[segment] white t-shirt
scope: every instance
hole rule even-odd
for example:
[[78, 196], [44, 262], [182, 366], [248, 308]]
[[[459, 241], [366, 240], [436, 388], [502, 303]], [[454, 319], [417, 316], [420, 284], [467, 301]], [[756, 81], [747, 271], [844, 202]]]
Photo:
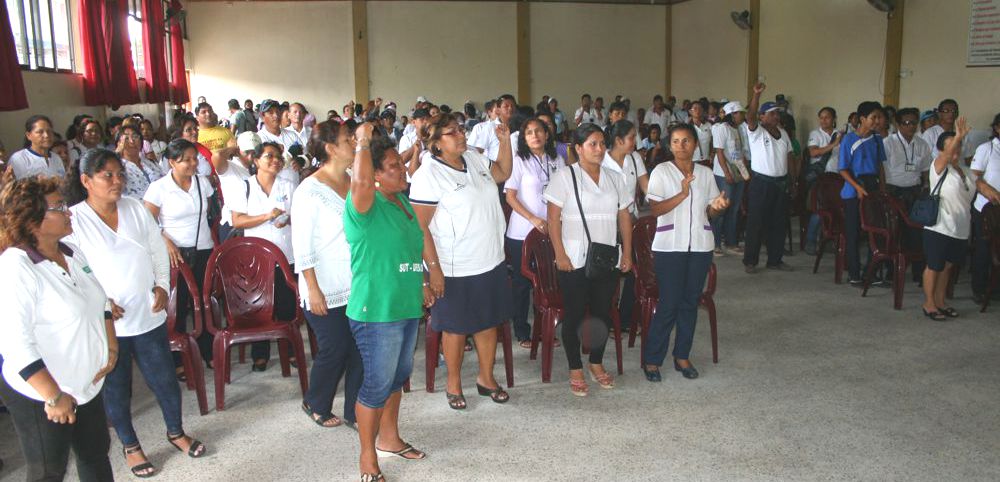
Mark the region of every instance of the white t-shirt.
[[594, 120], [594, 123], [603, 129], [608, 125], [607, 109], [602, 108], [600, 109], [594, 108], [592, 110], [596, 116]]
[[[495, 131], [497, 126], [500, 122], [499, 119], [485, 123], [481, 123], [476, 125], [473, 130], [474, 140], [467, 141], [468, 145], [484, 150], [483, 154], [491, 161], [495, 161], [499, 153], [500, 142]], [[475, 129], [484, 126], [477, 132]]]
[[[954, 238], [968, 240], [971, 229], [971, 214], [970, 205], [976, 193], [975, 183], [970, 173], [964, 167], [948, 165], [939, 175], [933, 165], [929, 168], [929, 179], [931, 188], [935, 187], [942, 174], [949, 172], [942, 185], [940, 192], [939, 211], [936, 225], [924, 228]], [[965, 175], [964, 179], [957, 173], [955, 169], [961, 169]]]
[[[542, 159], [532, 154], [527, 160], [516, 154], [513, 159], [511, 177], [504, 183], [504, 190], [516, 190], [518, 201], [535, 216], [543, 219], [547, 219], [547, 208], [544, 193], [553, 175], [566, 165], [563, 158], [552, 159], [545, 154]], [[516, 240], [524, 240], [527, 235], [534, 227], [529, 220], [521, 215], [516, 211], [512, 211], [508, 225], [506, 237]]]
[[134, 336], [146, 333], [162, 325], [166, 320], [166, 309], [153, 313], [152, 308], [155, 298], [152, 289], [157, 286], [170, 293], [170, 267], [168, 253], [158, 225], [140, 200], [124, 197], [117, 202], [118, 221], [117, 231], [113, 231], [85, 201], [71, 207], [73, 233], [67, 240], [79, 247], [87, 257], [94, 274], [109, 298], [124, 309], [123, 317], [115, 321], [116, 336]]
[[250, 172], [243, 164], [239, 158], [233, 158], [228, 161], [229, 163], [226, 170], [218, 176], [223, 198], [228, 201], [222, 205], [220, 216], [220, 223], [232, 226], [232, 220], [230, 206], [228, 200], [237, 197], [246, 197], [246, 185], [244, 181], [250, 178]]
[[42, 156], [28, 147], [13, 153], [8, 160], [8, 167], [13, 170], [15, 179], [22, 179], [33, 176], [40, 175], [46, 177], [64, 177], [66, 173], [62, 160], [56, 153], [50, 151], [47, 158]]
[[69, 270], [64, 270], [57, 264], [44, 258], [34, 250], [26, 251], [17, 247], [7, 248], [0, 257], [0, 303], [4, 308], [4, 316], [0, 318], [0, 353], [4, 360], [2, 368], [4, 379], [13, 389], [25, 396], [40, 401], [44, 398], [18, 373], [29, 367], [41, 368], [36, 364], [41, 361], [62, 390], [82, 405], [95, 398], [102, 390], [104, 378], [94, 383], [94, 376], [107, 364], [109, 355], [104, 313], [108, 307], [106, 295], [81, 250], [61, 243]]
[[308, 142], [312, 132], [312, 128], [304, 125], [301, 131], [295, 131], [293, 127], [286, 128], [297, 136], [299, 142], [303, 148], [304, 153], [308, 145]]
[[416, 143], [417, 139], [417, 134], [415, 128], [407, 133], [404, 133], [401, 137], [398, 143], [398, 152], [402, 153], [403, 152], [409, 149]]
[[309, 307], [309, 290], [303, 272], [312, 267], [319, 286], [325, 297], [327, 308], [345, 306], [348, 301], [352, 281], [350, 247], [345, 237], [343, 220], [346, 200], [342, 198], [331, 188], [314, 177], [309, 177], [304, 180], [295, 191], [291, 205], [292, 229], [292, 245], [295, 256], [295, 269], [298, 274], [299, 297], [303, 307]]
[[[971, 170], [983, 172], [983, 180], [988, 184], [995, 189], [1000, 189], [1000, 138], [994, 138], [989, 142], [981, 144], [976, 150], [971, 166]], [[978, 194], [974, 205], [977, 210], [981, 212], [983, 208], [989, 201], [985, 196]]]
[[749, 129], [748, 124], [745, 122], [740, 125], [738, 129], [741, 139], [744, 156], [744, 160], [751, 161], [752, 157], [751, 158], [752, 153], [750, 149], [749, 134]]
[[657, 124], [659, 125], [664, 136], [667, 132], [667, 128], [673, 117], [672, 113], [664, 107], [663, 111], [658, 115], [651, 106], [646, 112], [643, 121], [644, 124]]
[[748, 132], [751, 154], [751, 167], [754, 172], [772, 177], [780, 177], [788, 174], [788, 155], [792, 150], [791, 142], [786, 131], [779, 126], [780, 138], [776, 139], [762, 126], [758, 125], [756, 129]]
[[503, 242], [505, 227], [505, 219], [500, 203], [495, 180], [490, 170], [490, 162], [483, 154], [470, 150], [463, 154], [464, 170], [456, 169], [434, 156], [422, 163], [413, 176], [410, 191], [411, 204], [432, 206], [436, 208], [429, 227], [437, 252], [441, 268], [446, 277], [460, 277], [471, 276], [488, 272], [505, 260]]
[[922, 132], [921, 136], [928, 144], [931, 150], [933, 159], [936, 159], [940, 151], [937, 148], [937, 141], [941, 134], [944, 133], [944, 128], [939, 125], [935, 125]]
[[[256, 216], [270, 212], [276, 208], [290, 215], [293, 194], [295, 190], [295, 184], [276, 176], [269, 195], [264, 192], [255, 175], [244, 182], [242, 194], [227, 199], [231, 213], [240, 213], [252, 216]], [[257, 237], [270, 241], [280, 248], [290, 263], [294, 260], [292, 247], [291, 232], [291, 227], [287, 220], [277, 218], [273, 221], [268, 221], [253, 227], [244, 229], [244, 235], [250, 237]], [[276, 221], [284, 221], [285, 225], [279, 228], [275, 225]], [[247, 195], [246, 184], [249, 183], [249, 195]]]
[[300, 137], [295, 132], [288, 128], [281, 128], [278, 134], [271, 134], [266, 127], [259, 130], [257, 133], [260, 138], [262, 143], [271, 142], [277, 143], [283, 146], [285, 153], [292, 145], [299, 144], [305, 148], [305, 144], [302, 144]]
[[[209, 204], [209, 197], [215, 192], [207, 177], [199, 175], [193, 176], [189, 189], [185, 191], [180, 188], [174, 180], [171, 172], [149, 185], [143, 200], [159, 208], [159, 223], [165, 233], [178, 248], [187, 247], [194, 247], [197, 239], [197, 250], [212, 249], [214, 245], [207, 219]], [[199, 188], [202, 194], [199, 200]]]
[[[721, 122], [712, 126], [712, 140], [713, 148], [722, 150], [728, 162], [732, 163], [737, 162], [741, 162], [744, 158], [742, 139], [737, 129], [725, 122]], [[713, 173], [714, 176], [724, 177], [725, 173], [719, 164], [717, 156], [712, 155]], [[734, 181], [739, 172], [733, 172]]]
[[638, 209], [634, 202], [635, 196], [639, 188], [638, 179], [647, 174], [644, 163], [640, 156], [634, 151], [625, 156], [623, 160], [624, 166], [620, 166], [610, 155], [610, 151], [606, 151], [605, 157], [602, 162], [602, 167], [612, 171], [621, 177], [622, 185], [625, 189], [626, 193], [633, 202], [628, 210], [636, 217], [638, 214]]
[[693, 125], [698, 135], [698, 145], [693, 157], [694, 161], [710, 160], [712, 152], [712, 125], [707, 122], [703, 122], [701, 125]]
[[[715, 245], [714, 237], [707, 213], [707, 208], [712, 200], [719, 196], [720, 192], [710, 169], [695, 162], [693, 171], [694, 179], [690, 186], [689, 195], [672, 210], [657, 218], [657, 227], [652, 246], [652, 251], [663, 252], [708, 252], [713, 250]], [[648, 199], [652, 202], [658, 202], [671, 198], [681, 192], [682, 182], [685, 176], [673, 162], [666, 162], [655, 167], [650, 177]]]
[[914, 135], [910, 142], [907, 142], [903, 136], [897, 132], [884, 139], [883, 144], [887, 159], [884, 165], [886, 184], [900, 187], [912, 187], [921, 184], [921, 174], [930, 168], [932, 161], [930, 148], [924, 140], [919, 136]]
[[[816, 147], [821, 148], [825, 147], [831, 143], [833, 138], [833, 133], [827, 133], [820, 128], [817, 128], [810, 132], [807, 142], [807, 147]], [[825, 172], [834, 173], [838, 173], [839, 153], [840, 145], [832, 150], [825, 166]], [[819, 162], [822, 158], [822, 155], [809, 158], [811, 163]]]
[[588, 123], [593, 123], [603, 127], [598, 121], [597, 111], [592, 107], [588, 110], [584, 111], [583, 107], [578, 107], [574, 114], [574, 121], [578, 118], [580, 118], [580, 122], [576, 124], [579, 126]]
[[580, 168], [579, 162], [572, 165], [556, 173], [545, 192], [545, 199], [561, 208], [561, 237], [565, 251], [574, 269], [584, 268], [589, 244], [574, 190], [573, 174], [575, 174], [577, 186], [591, 237], [589, 241], [613, 246], [617, 245], [618, 223], [618, 213], [634, 203], [634, 198], [630, 198], [620, 175], [601, 165], [598, 184]]

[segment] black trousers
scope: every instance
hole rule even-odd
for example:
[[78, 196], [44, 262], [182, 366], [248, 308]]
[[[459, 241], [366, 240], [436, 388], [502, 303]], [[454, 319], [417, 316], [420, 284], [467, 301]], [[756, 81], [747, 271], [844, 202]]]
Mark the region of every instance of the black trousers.
[[26, 463], [28, 481], [62, 481], [65, 477], [70, 451], [74, 451], [79, 480], [86, 482], [101, 482], [114, 480], [108, 456], [110, 439], [102, 396], [98, 396], [89, 402], [77, 407], [75, 424], [60, 424], [49, 421], [44, 409], [44, 403], [28, 398], [10, 387], [6, 381], [0, 376], [0, 395], [11, 416]]
[[984, 218], [981, 212], [973, 208], [972, 211], [972, 230], [974, 247], [972, 267], [972, 277], [971, 281], [973, 293], [977, 295], [985, 295], [987, 289], [991, 279], [992, 261], [989, 240], [985, 233], [985, 227]]
[[785, 189], [785, 182], [774, 178], [766, 179], [761, 175], [755, 173], [749, 182], [748, 191], [748, 204], [745, 239], [744, 265], [755, 266], [759, 263], [759, 255], [762, 241], [767, 245], [767, 266], [781, 265], [784, 253], [784, 241], [787, 225], [788, 196]]
[[[192, 250], [185, 257], [185, 261], [191, 270], [198, 285], [199, 292], [204, 293], [203, 285], [208, 259], [211, 255], [212, 249]], [[185, 284], [179, 283], [177, 290], [176, 322], [175, 327], [179, 332], [187, 332], [187, 319], [192, 310], [192, 297]], [[198, 346], [203, 359], [207, 362], [211, 362], [213, 350], [213, 336], [204, 328], [197, 340]], [[173, 356], [176, 367], [182, 366], [180, 354], [174, 351]], [[202, 320], [207, 323], [207, 318]]]
[[588, 361], [592, 364], [601, 364], [612, 321], [610, 317], [611, 301], [615, 289], [617, 289], [618, 275], [617, 270], [600, 279], [587, 279], [584, 268], [558, 273], [560, 289], [563, 295], [564, 315], [561, 321], [563, 342], [570, 371], [583, 368], [581, 356], [581, 332], [588, 309], [591, 319], [599, 322], [587, 324], [587, 335], [590, 352]]
[[860, 256], [858, 246], [861, 228], [860, 227], [860, 201], [856, 198], [851, 199], [844, 199], [845, 221], [845, 237], [846, 241], [845, 252], [846, 261], [850, 280], [861, 280], [861, 273]]

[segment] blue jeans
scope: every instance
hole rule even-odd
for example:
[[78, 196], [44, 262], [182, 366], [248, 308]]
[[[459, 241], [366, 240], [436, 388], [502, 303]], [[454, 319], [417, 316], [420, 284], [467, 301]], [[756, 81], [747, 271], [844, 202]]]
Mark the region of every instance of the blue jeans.
[[724, 213], [714, 218], [711, 222], [716, 248], [721, 248], [724, 238], [726, 246], [733, 247], [738, 246], [737, 233], [737, 227], [745, 183], [741, 179], [731, 184], [726, 183], [725, 177], [719, 176], [715, 176], [716, 182], [720, 191], [725, 193], [726, 197], [729, 201], [730, 205]]
[[415, 318], [390, 322], [361, 322], [351, 319], [350, 326], [363, 362], [363, 381], [358, 396], [358, 402], [368, 408], [381, 409], [391, 394], [400, 390], [410, 376], [413, 368], [413, 360], [419, 319]]
[[132, 387], [132, 360], [134, 359], [147, 385], [154, 394], [161, 409], [168, 433], [172, 435], [183, 433], [181, 417], [181, 402], [180, 391], [168, 342], [166, 322], [155, 329], [140, 335], [125, 337], [118, 337], [119, 357], [115, 368], [107, 375], [103, 390], [105, 410], [108, 418], [123, 445], [128, 447], [139, 443], [132, 422], [131, 409]]
[[819, 215], [813, 212], [810, 217], [806, 237], [806, 243], [814, 245], [818, 243], [818, 241], [821, 225], [821, 219]]
[[675, 359], [688, 360], [690, 355], [696, 323], [699, 302], [713, 257], [711, 252], [654, 252], [654, 267], [659, 290], [658, 304], [643, 347], [645, 363], [651, 365], [662, 366], [668, 349], [670, 334], [676, 325], [677, 333], [673, 353]]
[[531, 303], [531, 292], [532, 286], [530, 282], [521, 272], [523, 240], [517, 240], [505, 237], [505, 250], [511, 265], [512, 297], [514, 304], [512, 323], [515, 335], [518, 341], [531, 340], [531, 326], [527, 321]]
[[314, 413], [328, 418], [331, 414], [333, 401], [341, 379], [346, 377], [344, 387], [345, 394], [344, 407], [344, 418], [351, 422], [356, 421], [355, 405], [363, 378], [363, 368], [361, 356], [356, 345], [346, 313], [346, 306], [335, 308], [329, 308], [327, 316], [318, 316], [304, 309], [305, 318], [317, 337], [318, 352], [313, 362], [310, 372], [309, 388], [305, 396], [305, 401]]

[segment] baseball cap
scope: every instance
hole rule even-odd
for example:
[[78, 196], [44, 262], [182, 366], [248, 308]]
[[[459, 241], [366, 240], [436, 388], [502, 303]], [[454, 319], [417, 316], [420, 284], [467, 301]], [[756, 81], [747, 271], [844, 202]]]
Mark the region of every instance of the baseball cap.
[[745, 112], [746, 110], [742, 105], [740, 101], [732, 101], [727, 103], [723, 107], [723, 114], [728, 115], [737, 112]]
[[932, 110], [928, 110], [923, 112], [920, 116], [919, 120], [921, 123], [927, 120], [927, 119], [936, 118], [937, 116], [936, 112]]
[[237, 140], [237, 145], [240, 151], [240, 152], [253, 151], [262, 144], [262, 142], [257, 132], [247, 131], [238, 135]]
[[411, 117], [412, 119], [416, 119], [429, 117], [429, 110], [424, 108], [415, 109]]
[[418, 96], [417, 98], [417, 102], [419, 102], [423, 103], [427, 102], [427, 99], [423, 96]]
[[781, 106], [775, 102], [766, 102], [760, 106], [759, 110], [759, 114], [763, 114], [774, 111], [778, 111], [782, 110]]
[[261, 102], [260, 107], [260, 112], [263, 113], [273, 108], [280, 108], [280, 103], [275, 100], [271, 99], [266, 99]]

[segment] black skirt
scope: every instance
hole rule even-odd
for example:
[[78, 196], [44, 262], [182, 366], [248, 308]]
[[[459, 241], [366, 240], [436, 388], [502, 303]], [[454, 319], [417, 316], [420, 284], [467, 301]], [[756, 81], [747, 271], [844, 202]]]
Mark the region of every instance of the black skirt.
[[486, 273], [464, 277], [445, 277], [445, 296], [437, 300], [431, 308], [431, 326], [435, 331], [459, 334], [473, 334], [499, 325], [511, 317], [512, 300], [511, 283], [506, 264], [502, 263]]

